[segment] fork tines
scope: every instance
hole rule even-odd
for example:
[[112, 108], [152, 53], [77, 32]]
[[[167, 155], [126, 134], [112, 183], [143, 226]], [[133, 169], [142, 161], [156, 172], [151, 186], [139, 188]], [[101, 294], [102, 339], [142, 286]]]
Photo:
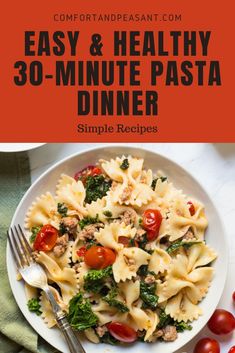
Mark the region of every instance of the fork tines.
[[18, 227], [16, 226], [10, 228], [10, 231], [7, 231], [7, 234], [13, 256], [16, 263], [19, 268], [23, 268], [26, 265], [31, 265], [29, 264], [33, 262], [32, 254], [32, 250], [28, 242], [20, 225], [18, 223]]

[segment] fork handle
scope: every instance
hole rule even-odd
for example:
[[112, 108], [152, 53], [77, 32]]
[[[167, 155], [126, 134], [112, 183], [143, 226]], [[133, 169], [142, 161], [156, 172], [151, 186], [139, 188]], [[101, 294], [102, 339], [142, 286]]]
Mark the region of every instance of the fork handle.
[[71, 353], [86, 353], [81, 344], [78, 337], [76, 335], [69, 323], [64, 312], [61, 309], [61, 308], [56, 301], [53, 295], [53, 294], [47, 285], [42, 288], [43, 289], [52, 307], [58, 326], [64, 335], [65, 338], [69, 347]]
[[57, 323], [62, 332], [63, 333], [69, 347], [71, 353], [86, 353], [78, 339], [75, 333], [69, 324], [68, 321], [65, 316], [63, 316], [61, 317], [56, 319], [57, 321]]

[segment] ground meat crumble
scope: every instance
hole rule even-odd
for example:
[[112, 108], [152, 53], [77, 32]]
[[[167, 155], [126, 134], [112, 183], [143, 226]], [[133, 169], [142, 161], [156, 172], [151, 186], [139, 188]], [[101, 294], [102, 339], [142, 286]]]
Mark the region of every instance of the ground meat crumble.
[[104, 227], [104, 224], [102, 223], [94, 223], [96, 224], [91, 224], [84, 227], [84, 229], [80, 232], [79, 232], [78, 236], [80, 240], [85, 242], [94, 239], [94, 233], [98, 231], [99, 229]]
[[68, 234], [64, 234], [63, 236], [59, 237], [58, 238], [55, 245], [53, 249], [53, 253], [55, 257], [61, 257], [65, 252], [68, 246], [68, 243], [69, 239]]

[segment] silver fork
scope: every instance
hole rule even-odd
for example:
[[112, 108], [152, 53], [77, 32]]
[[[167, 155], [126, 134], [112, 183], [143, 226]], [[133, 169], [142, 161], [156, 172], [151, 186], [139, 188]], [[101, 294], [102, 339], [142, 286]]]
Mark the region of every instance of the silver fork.
[[20, 225], [17, 227], [11, 228], [9, 233], [7, 230], [7, 235], [13, 256], [18, 269], [24, 280], [30, 285], [34, 287], [42, 289], [45, 293], [52, 307], [58, 326], [63, 333], [69, 347], [71, 353], [86, 353], [81, 344], [78, 338], [69, 324], [67, 320], [65, 312], [61, 308], [56, 301], [48, 285], [47, 281], [47, 277], [43, 267], [36, 263], [32, 255], [32, 250], [24, 234]]

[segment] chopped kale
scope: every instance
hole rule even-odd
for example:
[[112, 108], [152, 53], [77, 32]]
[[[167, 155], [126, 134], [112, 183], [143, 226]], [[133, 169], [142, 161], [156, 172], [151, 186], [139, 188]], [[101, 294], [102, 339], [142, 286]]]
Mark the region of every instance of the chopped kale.
[[68, 320], [73, 329], [80, 331], [82, 331], [93, 326], [97, 324], [98, 320], [98, 318], [93, 312], [91, 308], [91, 305], [88, 299], [84, 299], [82, 293], [79, 293], [76, 295], [70, 300], [69, 305], [69, 311], [67, 317]]
[[182, 332], [185, 330], [192, 330], [192, 326], [191, 325], [186, 323], [182, 321], [179, 322], [174, 320], [174, 319], [169, 316], [171, 315], [167, 315], [163, 309], [162, 309], [159, 315], [159, 318], [160, 320], [157, 326], [158, 329], [161, 329], [167, 326], [168, 325], [175, 326], [177, 331], [178, 332]]
[[140, 217], [138, 221], [139, 225], [141, 225], [143, 221], [144, 220]]
[[154, 191], [157, 183], [158, 178], [159, 180], [160, 178], [162, 182], [163, 182], [167, 180], [167, 177], [161, 177], [153, 179], [151, 186]]
[[68, 208], [64, 203], [58, 203], [57, 206], [57, 211], [62, 217], [66, 217], [67, 216]]
[[141, 265], [138, 270], [137, 273], [139, 276], [146, 277], [148, 273], [148, 265]]
[[62, 221], [59, 225], [59, 232], [61, 235], [65, 235], [63, 234], [67, 233], [67, 229], [63, 222]]
[[138, 275], [142, 277], [146, 277], [149, 274], [153, 275], [156, 279], [157, 276], [155, 272], [153, 271], [149, 271], [148, 269], [148, 265], [141, 265], [138, 270], [137, 273]]
[[128, 307], [122, 302], [116, 299], [117, 293], [118, 295], [117, 288], [115, 287], [111, 289], [106, 296], [102, 298], [102, 299], [106, 302], [111, 306], [117, 308], [120, 312], [124, 313], [129, 311]]
[[100, 337], [100, 342], [108, 344], [115, 345], [119, 343], [120, 342], [116, 339], [107, 331], [107, 333], [106, 331], [102, 337]]
[[42, 226], [35, 226], [31, 228], [31, 231], [32, 233], [29, 240], [30, 240], [31, 244], [32, 243], [34, 242], [39, 231], [41, 230]]
[[152, 283], [153, 284], [148, 284], [142, 281], [140, 283], [140, 297], [143, 301], [143, 307], [146, 308], [150, 308], [153, 310], [157, 308], [158, 300], [158, 296], [154, 293], [156, 293], [156, 282]]
[[91, 217], [89, 216], [85, 217], [78, 222], [79, 225], [82, 230], [85, 226], [92, 224], [98, 223], [99, 222], [98, 215], [97, 213], [96, 217]]
[[29, 311], [34, 312], [37, 316], [38, 314], [38, 316], [42, 314], [41, 309], [40, 311], [41, 307], [39, 302], [39, 298], [33, 298], [27, 301], [29, 302], [27, 304]]
[[183, 321], [179, 322], [175, 321], [174, 327], [175, 325], [177, 332], [183, 332], [185, 330], [192, 330], [192, 326], [191, 325], [186, 323]]
[[91, 202], [101, 198], [106, 195], [111, 186], [112, 182], [113, 181], [105, 179], [104, 175], [100, 174], [101, 175], [88, 176], [85, 183], [86, 195], [85, 202], [90, 204]]
[[160, 314], [159, 315], [159, 322], [157, 326], [158, 329], [161, 329], [167, 326], [167, 325], [171, 325], [175, 322], [174, 321], [170, 316], [165, 313], [165, 310], [161, 310]]
[[121, 169], [124, 170], [128, 169], [129, 167], [129, 162], [127, 158], [125, 158], [120, 166]]
[[89, 271], [84, 277], [84, 289], [89, 292], [98, 293], [100, 293], [105, 285], [105, 280], [109, 277], [111, 277], [113, 273], [112, 270], [112, 266], [109, 266], [104, 269], [97, 270], [93, 270], [95, 269]]
[[147, 235], [147, 233], [146, 233], [140, 238], [142, 239], [138, 241], [139, 247], [144, 250], [145, 250], [145, 247], [148, 242]]
[[181, 247], [184, 247], [184, 249], [188, 249], [192, 246], [196, 244], [201, 243], [202, 242], [194, 241], [184, 241], [178, 240], [180, 241], [177, 241], [171, 244], [166, 250], [169, 254], [177, 250]]
[[112, 212], [107, 210], [102, 213], [107, 217], [110, 218], [112, 217]]

